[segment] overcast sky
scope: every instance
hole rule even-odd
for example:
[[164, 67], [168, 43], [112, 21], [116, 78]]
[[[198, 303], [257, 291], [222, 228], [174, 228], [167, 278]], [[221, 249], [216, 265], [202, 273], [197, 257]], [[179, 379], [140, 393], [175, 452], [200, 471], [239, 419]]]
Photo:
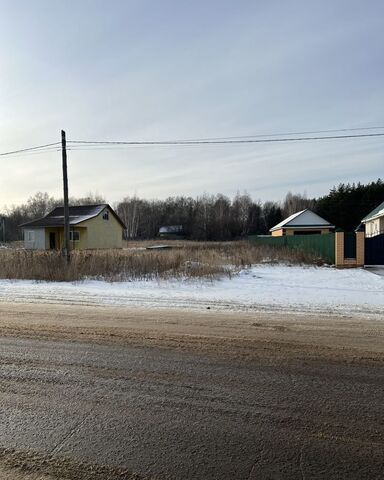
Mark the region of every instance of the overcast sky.
[[[384, 125], [384, 3], [380, 0], [273, 1], [179, 0], [0, 0], [0, 152], [58, 141], [61, 128], [65, 129], [69, 140], [155, 140], [235, 136]], [[195, 196], [205, 192], [233, 195], [238, 191], [247, 191], [256, 199], [280, 200], [288, 190], [319, 196], [339, 182], [370, 181], [384, 176], [384, 138], [301, 143], [222, 146], [135, 147], [116, 150], [94, 150], [68, 151], [70, 195], [79, 196], [91, 191], [104, 195], [111, 203], [129, 194], [156, 199], [181, 194]], [[53, 152], [1, 158], [0, 207], [22, 202], [37, 191], [45, 191], [58, 197], [62, 192], [60, 152]]]

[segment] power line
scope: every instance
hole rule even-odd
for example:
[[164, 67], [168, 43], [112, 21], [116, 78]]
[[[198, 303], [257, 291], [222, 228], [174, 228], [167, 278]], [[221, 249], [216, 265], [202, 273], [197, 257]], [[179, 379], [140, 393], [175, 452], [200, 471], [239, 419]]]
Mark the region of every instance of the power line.
[[76, 140], [68, 141], [68, 143], [74, 146], [79, 145], [87, 145], [91, 146], [104, 145], [123, 145], [132, 146], [141, 145], [168, 146], [179, 145], [183, 146], [200, 145], [204, 145], [208, 144], [215, 145], [238, 144], [274, 143], [290, 142], [311, 141], [325, 140], [344, 139], [366, 138], [383, 137], [384, 133], [368, 133], [366, 134], [322, 136], [300, 137], [291, 138], [287, 137], [277, 138], [244, 139], [203, 140], [180, 140], [158, 141], [90, 141]]
[[47, 147], [55, 146], [60, 144], [60, 142], [56, 142], [54, 143], [53, 143], [37, 146], [26, 148], [21, 149], [7, 152], [1, 153], [0, 152], [0, 156], [4, 156], [11, 155], [19, 153], [31, 151], [40, 149], [44, 149]]
[[[104, 145], [104, 149], [115, 145], [126, 146], [173, 146], [212, 145], [225, 145], [246, 144], [269, 143], [295, 142], [308, 141], [315, 141], [341, 139], [369, 138], [380, 137], [384, 136], [384, 133], [370, 133], [316, 136], [287, 137], [286, 135], [297, 135], [326, 132], [336, 132], [379, 129], [384, 129], [384, 125], [383, 126], [368, 127], [341, 129], [309, 131], [305, 132], [294, 132], [282, 134], [259, 134], [257, 135], [233, 137], [223, 137], [183, 140], [149, 141], [94, 141], [72, 140], [67, 141], [68, 149], [75, 150], [100, 149]], [[0, 153], [0, 157], [19, 154], [24, 154], [35, 151], [36, 154], [57, 150], [56, 146], [60, 146], [60, 142], [45, 144], [11, 151]], [[282, 138], [265, 138], [268, 137], [274, 137], [278, 135], [282, 135]]]
[[53, 148], [49, 148], [38, 150], [23, 152], [19, 154], [14, 154], [10, 155], [11, 159], [17, 158], [21, 158], [26, 157], [33, 156], [50, 153], [61, 152], [61, 149], [55, 147]]
[[357, 127], [353, 128], [333, 129], [316, 130], [308, 131], [286, 132], [275, 133], [267, 134], [260, 134], [237, 136], [215, 137], [204, 138], [184, 139], [180, 141], [188, 141], [211, 140], [215, 140], [238, 139], [247, 139], [263, 137], [285, 136], [294, 135], [305, 135], [309, 134], [332, 133], [338, 132], [357, 131], [376, 130], [380, 129], [384, 129], [384, 126], [374, 126], [370, 127]]

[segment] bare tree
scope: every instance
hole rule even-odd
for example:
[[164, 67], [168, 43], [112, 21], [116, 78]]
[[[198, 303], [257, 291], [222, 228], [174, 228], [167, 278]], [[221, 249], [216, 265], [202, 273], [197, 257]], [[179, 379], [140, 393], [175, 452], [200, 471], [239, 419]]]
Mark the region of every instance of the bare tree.
[[117, 212], [125, 224], [126, 225], [125, 236], [126, 239], [133, 239], [139, 237], [140, 213], [140, 207], [142, 202], [136, 195], [132, 197], [127, 197], [119, 204], [117, 208]]
[[292, 194], [292, 192], [288, 192], [285, 197], [282, 204], [282, 212], [284, 217], [287, 217], [297, 212], [308, 208], [310, 209], [314, 207], [315, 201], [307, 198], [306, 193], [302, 194]]

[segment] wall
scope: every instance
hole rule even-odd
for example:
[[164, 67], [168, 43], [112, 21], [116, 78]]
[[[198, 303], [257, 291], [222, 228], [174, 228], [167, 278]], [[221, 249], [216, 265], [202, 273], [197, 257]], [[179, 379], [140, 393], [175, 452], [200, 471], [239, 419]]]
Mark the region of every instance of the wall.
[[[44, 228], [31, 228], [29, 229], [24, 229], [24, 245], [26, 249], [41, 249], [41, 250], [45, 249], [45, 239]], [[33, 238], [31, 241], [28, 241], [28, 232], [32, 232]]]
[[87, 228], [87, 248], [91, 249], [106, 248], [122, 248], [122, 238], [123, 228], [110, 211], [109, 214], [109, 219], [105, 221], [102, 217], [104, 209], [98, 216], [81, 223], [81, 226]]
[[303, 228], [296, 230], [288, 228], [287, 228], [285, 232], [286, 235], [300, 235], [300, 232], [312, 232], [312, 234], [327, 234], [332, 233], [332, 229], [326, 228]]
[[[50, 250], [50, 242], [49, 238], [51, 232], [56, 234], [56, 250], [62, 250], [64, 243], [64, 227], [56, 228], [45, 228], [45, 249]], [[81, 250], [87, 248], [87, 228], [75, 226], [71, 226], [69, 230], [79, 231], [80, 235], [80, 240], [75, 242], [71, 241], [70, 246], [71, 250]]]
[[345, 237], [344, 232], [335, 232], [335, 265], [342, 268], [355, 267], [359, 267], [364, 266], [365, 258], [365, 236], [364, 232], [356, 232], [356, 258], [344, 258], [344, 245]]
[[298, 232], [306, 231], [310, 232], [314, 230], [318, 231], [322, 234], [327, 234], [332, 233], [332, 229], [326, 228], [319, 228], [315, 229], [307, 228], [309, 229], [301, 228], [300, 230], [296, 230], [293, 228], [283, 228], [285, 229], [281, 229], [271, 232], [272, 237], [277, 237], [285, 235], [297, 235], [301, 234]]
[[380, 218], [378, 218], [367, 222], [365, 226], [366, 236], [368, 237], [372, 236], [377, 235], [384, 232], [384, 217]]

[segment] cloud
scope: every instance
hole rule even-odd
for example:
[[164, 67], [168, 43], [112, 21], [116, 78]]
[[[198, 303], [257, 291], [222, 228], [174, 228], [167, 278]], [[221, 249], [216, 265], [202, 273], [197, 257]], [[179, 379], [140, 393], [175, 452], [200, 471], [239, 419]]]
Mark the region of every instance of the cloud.
[[[195, 138], [366, 126], [384, 124], [382, 113], [384, 67], [381, 61], [383, 36], [381, 20], [384, 7], [378, 0], [370, 10], [359, 2], [350, 1], [313, 3], [301, 1], [260, 3], [249, 1], [178, 2], [174, 1], [116, 1], [112, 10], [102, 1], [73, 2], [71, 8], [42, 0], [31, 5], [5, 1], [0, 22], [0, 53], [3, 67], [0, 82], [0, 151], [59, 140], [60, 128], [66, 128], [69, 139], [110, 140]], [[224, 147], [158, 148], [69, 152], [71, 194], [81, 195], [91, 190], [101, 191], [111, 202], [135, 191], [146, 197], [163, 197], [173, 194], [197, 195], [205, 191], [233, 194], [244, 189], [264, 199], [280, 199], [287, 189], [307, 190], [309, 196], [322, 194], [339, 181], [369, 181], [382, 175], [382, 140], [374, 139], [320, 143]], [[37, 190], [59, 195], [61, 191], [60, 153], [11, 158], [3, 162], [0, 188], [0, 205], [23, 201]]]

